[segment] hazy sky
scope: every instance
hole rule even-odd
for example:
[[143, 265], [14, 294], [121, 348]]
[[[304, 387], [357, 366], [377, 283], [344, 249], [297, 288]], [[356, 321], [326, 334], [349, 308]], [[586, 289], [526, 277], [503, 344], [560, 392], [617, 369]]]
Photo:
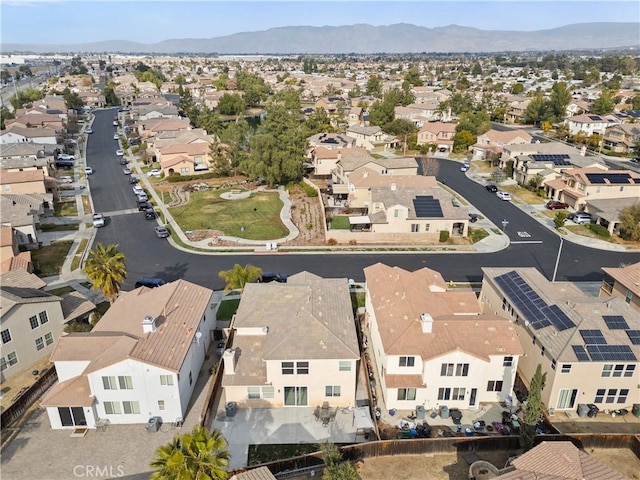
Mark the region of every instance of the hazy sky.
[[465, 2], [456, 0], [424, 1], [249, 1], [237, 0], [232, 2], [211, 0], [191, 1], [117, 1], [0, 0], [1, 43], [35, 43], [58, 44], [83, 43], [107, 40], [126, 40], [149, 43], [178, 38], [209, 38], [249, 31], [259, 31], [282, 26], [334, 26], [364, 23], [375, 25], [390, 25], [396, 23], [407, 23], [432, 28], [454, 24], [488, 30], [509, 30], [526, 31], [546, 29], [574, 23], [597, 22], [636, 22], [640, 20], [640, 3], [636, 0], [610, 1], [526, 1], [522, 0]]

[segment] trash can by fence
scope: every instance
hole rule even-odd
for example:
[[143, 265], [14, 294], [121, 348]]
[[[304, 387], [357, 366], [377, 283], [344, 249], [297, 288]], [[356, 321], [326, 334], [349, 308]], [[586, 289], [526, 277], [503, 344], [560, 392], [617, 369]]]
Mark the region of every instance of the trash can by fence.
[[426, 419], [425, 418], [425, 407], [422, 405], [417, 405], [416, 408], [416, 418], [420, 420]]
[[225, 406], [226, 411], [226, 415], [229, 417], [234, 417], [236, 413], [237, 409], [237, 403], [235, 402], [227, 402]]
[[635, 403], [637, 404], [633, 404], [632, 409], [632, 413], [635, 417], [640, 418], [640, 403]]
[[587, 417], [589, 412], [589, 407], [586, 405], [588, 404], [578, 404], [577, 411], [578, 416], [583, 418]]
[[440, 417], [444, 419], [449, 418], [449, 410], [447, 406], [442, 405], [439, 410], [440, 416]]
[[150, 418], [147, 424], [147, 428], [148, 432], [153, 433], [158, 431], [160, 427], [161, 422], [161, 418], [159, 417], [155, 416]]

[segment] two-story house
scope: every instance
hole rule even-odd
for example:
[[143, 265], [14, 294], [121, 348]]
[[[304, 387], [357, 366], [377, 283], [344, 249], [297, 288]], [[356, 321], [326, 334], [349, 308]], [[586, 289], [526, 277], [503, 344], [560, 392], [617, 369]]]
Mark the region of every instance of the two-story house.
[[157, 149], [156, 158], [165, 176], [169, 176], [178, 173], [182, 175], [189, 175], [201, 173], [205, 173], [209, 168], [209, 144], [202, 142], [196, 142], [187, 144], [175, 144]]
[[600, 297], [614, 296], [622, 299], [635, 310], [640, 312], [640, 262], [634, 264], [622, 267], [602, 267], [604, 274], [599, 294]]
[[398, 147], [399, 143], [398, 139], [395, 136], [387, 134], [378, 126], [365, 126], [353, 125], [346, 128], [346, 136], [356, 139], [356, 147], [362, 147], [369, 151], [385, 151], [392, 150]]
[[546, 385], [542, 392], [542, 400], [551, 414], [558, 410], [576, 411], [578, 404], [594, 404], [600, 409], [628, 408], [638, 400], [638, 346], [640, 342], [640, 319], [637, 312], [622, 300], [615, 297], [589, 297], [570, 282], [549, 282], [536, 268], [483, 268], [483, 279], [480, 300], [484, 314], [498, 315], [510, 321], [525, 352], [518, 365], [518, 375], [527, 389], [539, 363], [546, 374]]
[[500, 131], [492, 129], [478, 136], [476, 144], [471, 147], [474, 157], [478, 159], [486, 159], [490, 157], [496, 157], [502, 154], [503, 146], [511, 144], [530, 144], [533, 138], [523, 129]]
[[417, 145], [434, 145], [440, 152], [451, 151], [453, 147], [453, 138], [456, 132], [456, 125], [452, 123], [434, 122], [430, 122], [423, 125], [417, 135]]
[[183, 419], [215, 329], [215, 312], [212, 290], [182, 280], [178, 280], [153, 289], [142, 287], [121, 295], [89, 333], [72, 333], [59, 339], [51, 356], [59, 380], [47, 393], [41, 404], [46, 409], [52, 429], [74, 428], [78, 426], [95, 427], [98, 419], [108, 420], [113, 424], [146, 424], [150, 417], [160, 417], [162, 422], [174, 422]]
[[510, 322], [493, 314], [482, 315], [474, 292], [450, 289], [440, 274], [434, 270], [423, 268], [412, 272], [378, 263], [364, 269], [366, 284], [366, 322], [369, 333], [369, 352], [374, 356], [376, 372], [386, 408], [411, 410], [422, 404], [427, 410], [443, 406], [462, 408], [478, 408], [480, 403], [494, 403], [502, 401], [512, 394], [519, 358], [522, 354], [522, 348]]
[[513, 163], [513, 178], [521, 185], [526, 186], [530, 180], [539, 176], [545, 181], [552, 181], [561, 177], [563, 172], [568, 169], [577, 168], [594, 168], [605, 172], [609, 168], [601, 157], [595, 156], [585, 156], [577, 154], [553, 153], [555, 154], [539, 154], [535, 153], [528, 155], [520, 155], [516, 157]]
[[611, 151], [619, 153], [631, 153], [636, 152], [637, 145], [640, 143], [640, 127], [636, 124], [626, 123], [622, 123], [607, 128], [603, 140], [603, 146]]
[[588, 137], [594, 134], [599, 134], [604, 136], [608, 127], [612, 126], [614, 122], [599, 115], [585, 114], [580, 114], [569, 118], [565, 121], [568, 126], [570, 135], [575, 135], [582, 131]]
[[233, 338], [232, 345], [223, 353], [224, 373], [222, 385], [226, 402], [235, 401], [240, 408], [264, 408], [317, 406], [327, 402], [333, 406], [355, 406], [356, 383], [360, 354], [347, 279], [325, 279], [303, 271], [288, 278], [287, 283], [252, 283], [246, 285], [236, 314], [232, 322]]
[[0, 168], [7, 171], [34, 170], [43, 170], [47, 176], [52, 176], [54, 172], [55, 166], [53, 147], [51, 146], [40, 145], [31, 143], [15, 143], [13, 144], [4, 144], [0, 152]]
[[317, 100], [315, 104], [315, 109], [324, 109], [328, 114], [334, 114], [338, 112], [341, 107], [343, 108], [349, 105], [349, 99], [341, 96], [330, 96], [326, 97], [323, 97]]
[[17, 125], [9, 126], [4, 130], [0, 131], [0, 144], [25, 143], [33, 143], [51, 145], [56, 145], [58, 142], [57, 133], [55, 129], [45, 127], [33, 128], [24, 127]]

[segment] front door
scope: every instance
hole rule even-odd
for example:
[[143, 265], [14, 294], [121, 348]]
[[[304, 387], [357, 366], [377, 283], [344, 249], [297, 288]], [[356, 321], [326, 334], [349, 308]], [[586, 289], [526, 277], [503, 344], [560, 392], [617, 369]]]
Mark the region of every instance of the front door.
[[469, 406], [472, 407], [476, 406], [477, 388], [472, 388], [471, 390], [469, 402]]
[[285, 406], [307, 406], [308, 404], [307, 387], [284, 387], [284, 402]]

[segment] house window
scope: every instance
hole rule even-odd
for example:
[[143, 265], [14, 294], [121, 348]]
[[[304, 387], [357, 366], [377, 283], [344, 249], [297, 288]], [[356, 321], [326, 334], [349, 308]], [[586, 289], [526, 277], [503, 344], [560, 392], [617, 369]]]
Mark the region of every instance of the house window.
[[36, 339], [35, 340], [36, 347], [38, 351], [43, 349], [44, 347], [44, 341], [42, 337], [40, 337]]
[[488, 381], [487, 387], [487, 391], [493, 391], [498, 392], [502, 391], [503, 383], [504, 382], [500, 380], [498, 381]]
[[425, 224], [425, 232], [429, 232], [430, 228], [430, 224]]
[[0, 334], [1, 340], [3, 345], [8, 343], [11, 342], [12, 338], [9, 329], [4, 329]]
[[601, 377], [610, 377], [612, 372], [613, 366], [612, 364], [605, 364], [603, 367], [601, 375]]
[[606, 390], [607, 389], [597, 389], [596, 394], [594, 401], [594, 403], [601, 403], [603, 402]]
[[120, 390], [121, 389], [133, 390], [132, 378], [131, 376], [118, 376]]
[[18, 363], [18, 360], [16, 352], [12, 352], [7, 355], [7, 360], [8, 366], [12, 366]]
[[631, 377], [634, 375], [635, 369], [636, 366], [632, 364], [628, 364], [624, 373], [624, 377]]
[[411, 224], [411, 232], [414, 233], [418, 233], [419, 231], [419, 224]]
[[399, 360], [399, 366], [402, 367], [413, 367], [415, 362], [415, 357], [411, 356], [401, 356]]
[[552, 359], [551, 364], [551, 366], [552, 370], [556, 370], [557, 366], [557, 363], [555, 359]]
[[102, 379], [103, 384], [103, 388], [106, 390], [116, 390], [117, 388], [116, 377], [114, 376], [103, 376]]
[[394, 212], [394, 216], [395, 218], [399, 218], [400, 216], [400, 209], [395, 209]]
[[454, 400], [464, 400], [466, 389], [467, 388], [460, 387], [458, 388], [453, 388], [452, 391], [452, 395], [451, 399]]
[[140, 414], [140, 410], [139, 403], [138, 401], [124, 401], [122, 402], [124, 414]]
[[282, 365], [282, 374], [285, 375], [292, 375], [294, 372], [294, 362], [282, 362], [281, 367]]
[[104, 401], [104, 405], [105, 413], [108, 415], [119, 414], [123, 413], [121, 411], [120, 403], [118, 402], [106, 401], [105, 403]]
[[273, 386], [263, 386], [262, 389], [262, 397], [265, 399], [271, 399], [275, 398], [275, 390]]
[[260, 399], [260, 387], [247, 387], [247, 398], [250, 399]]
[[32, 330], [38, 327], [39, 325], [38, 321], [37, 316], [34, 315], [29, 318], [30, 325]]
[[631, 291], [627, 290], [625, 297], [625, 302], [628, 304], [630, 304], [633, 298], [633, 294]]
[[624, 369], [624, 365], [620, 364], [616, 364], [614, 368], [613, 375], [613, 377], [622, 377], [623, 371]]
[[453, 376], [454, 367], [454, 363], [445, 363], [441, 364], [441, 376]]
[[339, 371], [351, 371], [351, 361], [339, 361]]
[[562, 364], [561, 369], [561, 373], [570, 373], [572, 365], [570, 364]]
[[173, 381], [173, 376], [171, 375], [160, 375], [160, 381], [161, 385], [167, 386], [171, 386], [174, 384]]
[[617, 393], [617, 389], [608, 389], [606, 399], [606, 403], [614, 403], [616, 398]]
[[450, 400], [451, 390], [451, 388], [447, 387], [442, 387], [444, 388], [439, 388], [438, 395], [438, 400]]
[[620, 389], [617, 402], [619, 404], [624, 404], [627, 402], [628, 392], [629, 394], [629, 389]]
[[189, 173], [190, 172], [190, 168], [188, 167], [181, 167], [180, 172], [183, 174]]
[[48, 316], [46, 311], [44, 311], [39, 313], [40, 325], [42, 325], [48, 322], [49, 321]]
[[416, 399], [416, 389], [414, 388], [398, 388], [397, 400], [406, 400], [411, 401]]
[[619, 189], [620, 192], [623, 192], [624, 190], [624, 186], [621, 186]]
[[300, 362], [296, 362], [296, 368], [297, 366], [296, 373], [299, 374], [309, 374], [309, 362], [307, 361], [298, 361]]
[[54, 340], [53, 341], [53, 336], [51, 332], [47, 333], [44, 337], [45, 338], [45, 342], [47, 346], [52, 344]]
[[468, 376], [469, 364], [467, 363], [463, 363], [465, 364], [457, 364], [456, 367], [456, 376]]
[[341, 393], [341, 387], [339, 386], [326, 386], [325, 389], [325, 396], [328, 397], [340, 397]]
[[513, 365], [513, 356], [505, 356], [503, 360], [503, 367], [512, 367]]
[[158, 400], [158, 409], [161, 410], [165, 410], [165, 401], [163, 400]]

